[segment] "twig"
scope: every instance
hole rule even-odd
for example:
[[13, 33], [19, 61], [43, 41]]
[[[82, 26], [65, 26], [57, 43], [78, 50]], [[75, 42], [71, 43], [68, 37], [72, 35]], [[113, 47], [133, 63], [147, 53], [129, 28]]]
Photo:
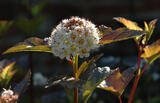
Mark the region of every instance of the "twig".
[[122, 96], [118, 96], [119, 102], [122, 103], [123, 103], [121, 97]]
[[[135, 93], [139, 80], [146, 69], [149, 65], [149, 63], [146, 64], [142, 70], [142, 73], [140, 68], [141, 60], [141, 50], [139, 49], [141, 49], [138, 43], [137, 42], [138, 52], [138, 64], [137, 69], [138, 67], [137, 72], [134, 82], [131, 93], [129, 98], [128, 103], [131, 103], [133, 99], [133, 97]], [[143, 47], [142, 46], [142, 48], [143, 48]]]
[[[78, 67], [78, 54], [75, 58], [74, 67], [75, 68], [73, 68], [75, 73], [74, 74], [75, 78], [78, 79], [77, 75]], [[78, 88], [75, 88], [74, 91], [74, 103], [78, 103]]]

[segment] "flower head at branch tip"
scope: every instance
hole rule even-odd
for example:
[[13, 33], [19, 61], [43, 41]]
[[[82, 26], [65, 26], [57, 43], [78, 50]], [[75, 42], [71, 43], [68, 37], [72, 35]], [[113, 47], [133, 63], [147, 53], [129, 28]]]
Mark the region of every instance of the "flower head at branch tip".
[[45, 39], [48, 43], [52, 50], [54, 55], [59, 57], [62, 59], [64, 58], [69, 59], [73, 56], [76, 56], [77, 54], [81, 57], [79, 58], [88, 57], [89, 57], [91, 51], [97, 49], [99, 46], [99, 42], [100, 38], [99, 31], [93, 23], [83, 18], [75, 17], [71, 17], [70, 19], [66, 19], [62, 20], [62, 22], [56, 26], [53, 30], [50, 37]]
[[4, 91], [2, 92], [0, 97], [2, 102], [3, 103], [15, 103], [17, 101], [18, 97], [18, 95], [14, 94], [14, 92], [12, 90], [8, 89], [8, 90], [3, 88]]
[[2, 97], [6, 95], [13, 95], [15, 93], [13, 91], [9, 89], [10, 90], [5, 90], [7, 89], [3, 88], [4, 90], [1, 94]]

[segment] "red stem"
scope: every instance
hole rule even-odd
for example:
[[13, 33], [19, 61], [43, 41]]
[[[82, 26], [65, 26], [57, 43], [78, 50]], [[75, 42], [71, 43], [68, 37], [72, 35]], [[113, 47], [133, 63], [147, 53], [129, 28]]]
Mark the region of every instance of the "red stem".
[[72, 64], [72, 67], [74, 65], [72, 60], [71, 59], [67, 60]]
[[[139, 80], [146, 69], [149, 65], [149, 63], [146, 64], [142, 70], [142, 72], [140, 71], [141, 57], [141, 52], [139, 44], [137, 42], [138, 52], [138, 64], [137, 69], [138, 67], [137, 72], [134, 82], [131, 93], [130, 92], [130, 96], [128, 102], [129, 103], [131, 103], [133, 99], [133, 97], [135, 93]], [[142, 48], [145, 47], [144, 45]]]
[[[73, 68], [73, 73], [75, 78], [77, 78], [76, 72], [77, 72], [78, 67], [75, 65], [77, 65], [76, 62], [78, 61], [74, 62], [70, 59], [68, 61], [72, 64]], [[74, 103], [78, 103], [78, 88], [74, 88]]]
[[140, 70], [141, 58], [141, 54], [140, 45], [136, 42], [138, 50], [138, 61], [137, 68], [137, 72], [133, 85], [130, 95], [128, 102], [129, 103], [131, 103], [133, 99], [133, 97], [135, 93], [135, 91], [137, 87], [138, 82], [140, 77], [139, 76]]
[[119, 102], [122, 103], [123, 103], [121, 97], [122, 96], [118, 96]]
[[76, 73], [73, 61], [71, 59], [67, 60], [72, 64], [74, 77], [76, 76]]
[[78, 103], [78, 88], [74, 88], [74, 103]]

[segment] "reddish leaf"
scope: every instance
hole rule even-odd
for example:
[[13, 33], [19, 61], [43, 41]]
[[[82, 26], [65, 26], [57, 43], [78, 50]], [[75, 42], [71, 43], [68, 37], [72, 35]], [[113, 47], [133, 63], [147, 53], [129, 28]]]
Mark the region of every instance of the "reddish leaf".
[[114, 72], [109, 76], [102, 82], [101, 83], [98, 87], [99, 88], [109, 91], [110, 91], [118, 96], [121, 96], [124, 90], [132, 78], [133, 78], [134, 74], [134, 69], [129, 68], [129, 69], [126, 70], [121, 74], [118, 67], [115, 72]]
[[[105, 44], [118, 41], [123, 40], [124, 40], [137, 37], [138, 36], [142, 35], [145, 33], [143, 31], [133, 30], [132, 30], [125, 28], [119, 28], [115, 30], [113, 30], [111, 31], [107, 29], [107, 30], [106, 34], [104, 34], [103, 38], [100, 40], [100, 44]], [[105, 33], [105, 31], [103, 32]]]
[[138, 30], [142, 31], [143, 29], [137, 25], [137, 23], [130, 20], [126, 19], [122, 17], [114, 17], [113, 19], [123, 24], [129, 29], [134, 30]]
[[154, 29], [155, 28], [155, 24], [156, 24], [158, 19], [153, 19], [155, 20], [150, 21], [149, 25], [150, 29]]
[[112, 28], [110, 27], [106, 27], [105, 25], [101, 25], [98, 27], [100, 34], [101, 39], [105, 33], [106, 34], [107, 34], [112, 31]]

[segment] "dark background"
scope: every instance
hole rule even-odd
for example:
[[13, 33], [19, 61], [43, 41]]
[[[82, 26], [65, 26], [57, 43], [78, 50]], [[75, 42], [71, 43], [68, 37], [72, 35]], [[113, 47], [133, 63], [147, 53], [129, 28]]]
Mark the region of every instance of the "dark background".
[[[62, 19], [69, 18], [72, 16], [84, 17], [90, 20], [97, 25], [105, 25], [114, 29], [119, 27], [123, 27], [123, 25], [117, 22], [112, 19], [114, 17], [124, 17], [133, 21], [137, 22], [140, 26], [144, 28], [143, 22], [146, 21], [148, 22], [156, 18], [160, 18], [160, 0], [0, 0], [0, 20], [5, 20], [14, 22], [11, 26], [7, 31], [0, 34], [0, 53], [4, 52], [8, 48], [30, 37], [37, 37], [44, 38], [49, 36], [52, 30]], [[111, 69], [118, 67], [122, 71], [129, 67], [135, 67], [137, 60], [137, 51], [136, 46], [133, 40], [128, 40], [109, 44], [100, 48], [99, 50], [92, 54], [93, 55], [104, 52], [104, 57], [100, 59], [97, 63], [97, 65], [102, 66], [110, 65]], [[159, 85], [160, 77], [160, 67], [160, 63], [159, 59], [153, 63], [143, 76], [140, 82], [135, 96], [134, 103], [160, 103], [160, 83]], [[52, 54], [44, 53], [33, 53], [33, 62], [34, 74], [39, 73], [43, 74], [44, 77], [50, 78], [56, 75], [65, 74], [71, 75], [72, 71], [72, 66], [66, 61], [53, 56]], [[34, 98], [36, 103], [66, 103], [66, 97], [61, 86], [57, 86], [47, 89], [44, 88], [44, 86], [39, 86], [35, 85], [34, 90]], [[12, 61], [16, 61], [16, 65], [17, 65], [21, 72], [14, 76], [11, 82], [19, 82], [29, 67], [28, 63], [29, 59], [27, 51], [24, 53], [17, 53], [6, 55], [0, 56], [0, 60], [7, 59]], [[89, 102], [100, 103], [118, 103], [117, 97], [108, 92], [97, 89], [89, 101]], [[37, 15], [33, 16], [29, 9], [40, 3], [44, 4], [43, 8]], [[159, 19], [158, 21], [155, 30], [151, 39], [150, 43], [160, 38], [160, 30]], [[21, 98], [19, 102], [28, 103], [30, 102], [29, 89]], [[131, 89], [131, 83], [124, 92], [122, 99], [126, 103], [129, 93]], [[35, 21], [43, 16], [45, 17], [39, 21]], [[22, 19], [21, 23], [18, 22]]]

